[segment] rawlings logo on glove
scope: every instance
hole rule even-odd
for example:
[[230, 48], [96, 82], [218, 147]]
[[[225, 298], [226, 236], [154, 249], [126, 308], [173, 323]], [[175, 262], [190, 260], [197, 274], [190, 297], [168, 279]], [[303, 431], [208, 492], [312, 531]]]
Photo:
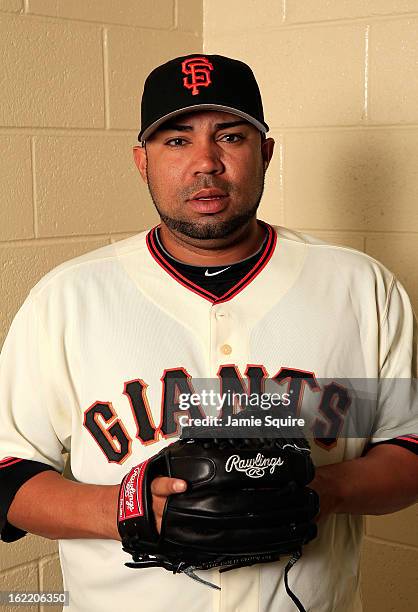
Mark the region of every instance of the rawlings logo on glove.
[[255, 459], [243, 459], [238, 455], [233, 455], [229, 457], [226, 463], [225, 468], [226, 472], [230, 472], [234, 469], [238, 471], [243, 472], [250, 478], [259, 478], [264, 476], [266, 469], [270, 468], [269, 473], [273, 474], [275, 467], [283, 465], [284, 463], [283, 459], [280, 457], [265, 458], [261, 453], [258, 453]]

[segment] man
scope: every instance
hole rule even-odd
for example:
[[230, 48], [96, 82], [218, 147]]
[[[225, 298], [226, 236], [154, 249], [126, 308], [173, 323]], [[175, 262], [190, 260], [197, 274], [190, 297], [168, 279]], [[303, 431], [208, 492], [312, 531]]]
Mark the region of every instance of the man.
[[[119, 483], [130, 468], [152, 455], [178, 435], [178, 405], [173, 378], [192, 385], [193, 379], [220, 379], [226, 374], [244, 387], [253, 374], [273, 378], [285, 386], [302, 379], [319, 397], [312, 420], [314, 462], [318, 467], [313, 486], [321, 501], [318, 538], [309, 544], [291, 574], [292, 587], [309, 611], [359, 611], [358, 562], [362, 528], [361, 515], [394, 512], [418, 500], [418, 419], [415, 399], [410, 392], [395, 411], [389, 396], [382, 393], [376, 405], [370, 436], [343, 438], [336, 427], [344, 420], [344, 412], [328, 402], [320, 378], [407, 379], [416, 376], [416, 324], [407, 294], [391, 273], [378, 262], [354, 250], [322, 244], [310, 237], [257, 220], [256, 215], [274, 143], [267, 133], [258, 86], [247, 65], [221, 56], [193, 55], [172, 60], [152, 71], [144, 85], [140, 146], [134, 148], [134, 160], [162, 219], [160, 226], [60, 265], [36, 285], [17, 314], [3, 348], [0, 375], [0, 415], [2, 540], [13, 541], [30, 532], [58, 540], [65, 587], [70, 591], [70, 611], [111, 610], [132, 605], [144, 611], [262, 612], [295, 610], [282, 585], [282, 561], [239, 569], [210, 577], [223, 588], [218, 592], [157, 567], [138, 571], [124, 567], [129, 558], [121, 549], [116, 523]], [[153, 480], [153, 505], [159, 529], [166, 496], [184, 490], [185, 482], [167, 478]], [[61, 478], [63, 449], [71, 452], [72, 481]]]

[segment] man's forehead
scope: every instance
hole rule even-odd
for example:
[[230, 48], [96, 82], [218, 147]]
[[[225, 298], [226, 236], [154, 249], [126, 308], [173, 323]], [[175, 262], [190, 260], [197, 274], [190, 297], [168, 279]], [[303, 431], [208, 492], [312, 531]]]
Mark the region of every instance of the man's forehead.
[[183, 113], [171, 118], [159, 126], [158, 131], [163, 131], [187, 126], [192, 129], [199, 129], [200, 126], [209, 126], [215, 129], [231, 126], [232, 127], [236, 125], [243, 125], [256, 129], [252, 124], [245, 119], [235, 114], [229, 112], [209, 110], [205, 111], [200, 110], [198, 111]]

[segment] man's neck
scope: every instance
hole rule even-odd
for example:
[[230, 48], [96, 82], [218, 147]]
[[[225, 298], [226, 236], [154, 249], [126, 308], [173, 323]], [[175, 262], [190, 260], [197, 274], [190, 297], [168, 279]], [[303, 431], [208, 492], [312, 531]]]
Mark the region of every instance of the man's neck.
[[254, 254], [260, 247], [263, 242], [265, 231], [262, 225], [254, 218], [245, 228], [240, 228], [236, 233], [223, 239], [209, 240], [199, 240], [186, 237], [171, 230], [162, 222], [159, 233], [163, 247], [175, 258], [185, 263], [210, 267], [238, 262]]

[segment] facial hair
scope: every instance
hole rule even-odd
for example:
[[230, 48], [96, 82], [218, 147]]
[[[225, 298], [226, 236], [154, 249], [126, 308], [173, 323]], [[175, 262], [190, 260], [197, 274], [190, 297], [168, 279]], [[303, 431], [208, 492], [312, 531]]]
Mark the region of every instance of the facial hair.
[[[265, 172], [262, 172], [257, 190], [252, 201], [243, 207], [244, 211], [235, 215], [226, 221], [217, 220], [215, 216], [210, 216], [210, 222], [200, 224], [198, 221], [189, 221], [179, 218], [172, 217], [162, 211], [152, 186], [152, 181], [148, 180], [148, 188], [155, 207], [161, 219], [169, 229], [190, 238], [202, 240], [209, 240], [226, 238], [244, 226], [255, 217], [258, 208], [264, 191], [264, 182]], [[219, 185], [207, 184], [197, 188], [202, 188], [219, 187]]]

